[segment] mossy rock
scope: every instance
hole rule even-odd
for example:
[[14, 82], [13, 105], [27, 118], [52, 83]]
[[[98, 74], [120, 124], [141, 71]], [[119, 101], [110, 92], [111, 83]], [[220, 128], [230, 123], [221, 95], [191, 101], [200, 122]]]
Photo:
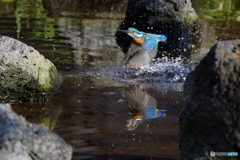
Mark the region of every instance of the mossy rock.
[[156, 23], [159, 21], [169, 19], [174, 19], [181, 22], [185, 24], [193, 24], [198, 18], [198, 16], [195, 11], [190, 0], [181, 1], [177, 0], [165, 1], [167, 0], [130, 0], [126, 13], [127, 17], [135, 18], [134, 20], [138, 19], [139, 18], [147, 17], [150, 24], [152, 23]]
[[0, 60], [1, 58], [0, 65], [0, 100], [11, 100], [31, 98], [35, 99], [40, 97], [43, 98], [50, 98], [48, 97], [59, 88], [62, 82], [62, 76], [58, 73], [56, 68], [52, 62], [47, 59], [32, 47], [25, 44], [15, 39], [5, 36], [0, 36]]

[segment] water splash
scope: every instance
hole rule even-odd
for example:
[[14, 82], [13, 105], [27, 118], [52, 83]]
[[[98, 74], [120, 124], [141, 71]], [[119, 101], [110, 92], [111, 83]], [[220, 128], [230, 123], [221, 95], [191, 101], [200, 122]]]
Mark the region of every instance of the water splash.
[[195, 65], [189, 64], [188, 65], [184, 63], [184, 59], [183, 59], [180, 57], [173, 59], [169, 59], [168, 57], [164, 57], [160, 59], [154, 59], [152, 63], [148, 65], [141, 67], [135, 74], [135, 75], [140, 76], [149, 76], [153, 78], [155, 77], [159, 80], [166, 82], [184, 82], [187, 76], [195, 67]]
[[116, 80], [132, 82], [139, 83], [144, 82], [144, 83], [148, 82], [153, 83], [164, 82], [168, 83], [169, 82], [184, 82], [187, 76], [195, 67], [196, 66], [190, 63], [186, 64], [182, 58], [168, 59], [170, 58], [165, 57], [160, 59], [155, 59], [152, 63], [146, 66], [141, 67], [140, 69], [136, 69], [130, 68], [126, 66], [121, 66], [103, 67], [99, 73], [98, 72], [98, 76], [102, 76], [115, 79]]

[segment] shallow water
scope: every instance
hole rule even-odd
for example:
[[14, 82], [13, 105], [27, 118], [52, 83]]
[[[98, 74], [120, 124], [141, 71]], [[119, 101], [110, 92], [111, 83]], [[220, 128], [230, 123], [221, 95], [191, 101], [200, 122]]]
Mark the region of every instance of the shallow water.
[[[180, 159], [178, 144], [178, 106], [182, 93], [183, 83], [187, 75], [195, 66], [217, 40], [240, 38], [239, 23], [240, 13], [231, 11], [232, 15], [226, 15], [227, 19], [219, 19], [214, 15], [204, 12], [203, 7], [199, 12], [202, 29], [202, 41], [200, 47], [191, 57], [192, 63], [185, 63], [180, 59], [172, 60], [165, 57], [154, 61], [151, 65], [143, 67], [139, 70], [131, 69], [121, 65], [122, 52], [116, 43], [114, 35], [124, 17], [127, 1], [116, 1], [101, 3], [95, 1], [90, 4], [84, 1], [73, 4], [66, 4], [62, 7], [55, 4], [39, 0], [33, 1], [0, 1], [0, 34], [16, 38], [35, 48], [54, 63], [64, 78], [64, 82], [61, 88], [52, 99], [41, 100], [37, 102], [19, 102], [12, 104], [14, 110], [25, 117], [30, 121], [40, 124], [52, 130], [60, 135], [74, 147], [73, 159], [90, 159], [94, 160], [143, 159]], [[132, 131], [127, 130], [127, 126], [131, 118], [140, 114], [149, 115], [156, 113], [157, 109], [166, 110], [166, 114], [152, 119], [146, 118]], [[131, 97], [134, 99], [137, 107], [133, 108], [129, 107]], [[125, 92], [141, 94], [139, 99], [132, 94], [126, 97]], [[144, 104], [150, 108], [149, 111], [143, 111], [140, 104]], [[216, 5], [211, 5], [213, 9]], [[210, 10], [206, 6], [205, 10]]]

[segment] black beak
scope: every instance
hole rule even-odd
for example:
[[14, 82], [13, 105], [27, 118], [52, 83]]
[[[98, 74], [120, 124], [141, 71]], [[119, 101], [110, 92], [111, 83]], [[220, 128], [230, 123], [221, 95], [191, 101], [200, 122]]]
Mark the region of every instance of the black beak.
[[127, 34], [129, 31], [127, 30], [119, 30], [117, 31], [122, 32]]

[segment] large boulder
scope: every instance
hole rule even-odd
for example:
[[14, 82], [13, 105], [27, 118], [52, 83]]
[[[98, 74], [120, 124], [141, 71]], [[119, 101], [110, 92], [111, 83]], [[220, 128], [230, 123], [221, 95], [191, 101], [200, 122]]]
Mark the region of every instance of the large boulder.
[[70, 160], [72, 155], [72, 147], [68, 144], [60, 137], [54, 133], [45, 129], [38, 125], [27, 122], [23, 117], [18, 115], [12, 111], [11, 106], [7, 104], [0, 104], [0, 160]]
[[[185, 1], [177, 0], [167, 0], [169, 1], [163, 0], [130, 0], [126, 13], [127, 18], [139, 18], [137, 19], [145, 18], [149, 18], [148, 20], [149, 24], [154, 23], [155, 23], [160, 20], [170, 19], [174, 19], [182, 22], [185, 24], [191, 24], [195, 22], [198, 18], [198, 16], [192, 6], [191, 0], [183, 0]], [[141, 22], [144, 23], [146, 22]]]
[[218, 159], [223, 159], [227, 157], [211, 157], [212, 156], [217, 156], [217, 152], [236, 152], [240, 153], [240, 77], [240, 40], [230, 40], [228, 41], [222, 41], [213, 46], [208, 54], [203, 59], [193, 72], [189, 74], [184, 85], [184, 89], [183, 96], [180, 107], [180, 146], [182, 157], [182, 159], [196, 160], [197, 159], [209, 159], [213, 158]]
[[25, 44], [15, 39], [5, 36], [0, 36], [0, 100], [9, 100], [13, 99], [30, 97], [34, 97], [38, 95], [46, 96], [46, 93], [52, 92], [57, 90], [60, 86], [62, 82], [62, 77], [61, 77], [53, 63], [52, 63], [32, 47]]
[[[181, 56], [190, 57], [190, 50], [194, 50], [188, 46], [198, 46], [200, 37], [199, 36], [200, 28], [199, 30], [198, 16], [193, 8], [190, 0], [168, 0], [170, 1], [162, 0], [130, 0], [126, 12], [126, 16], [124, 20], [120, 25], [118, 29], [121, 30], [125, 30], [132, 27], [144, 32], [158, 34], [164, 34], [167, 38], [167, 43], [159, 43], [158, 49], [159, 51], [157, 55], [159, 57], [167, 56], [172, 57]], [[117, 42], [125, 53], [128, 49], [131, 39], [124, 33], [116, 32]], [[192, 35], [196, 39], [197, 43], [191, 39]], [[195, 45], [188, 45], [193, 44]]]

